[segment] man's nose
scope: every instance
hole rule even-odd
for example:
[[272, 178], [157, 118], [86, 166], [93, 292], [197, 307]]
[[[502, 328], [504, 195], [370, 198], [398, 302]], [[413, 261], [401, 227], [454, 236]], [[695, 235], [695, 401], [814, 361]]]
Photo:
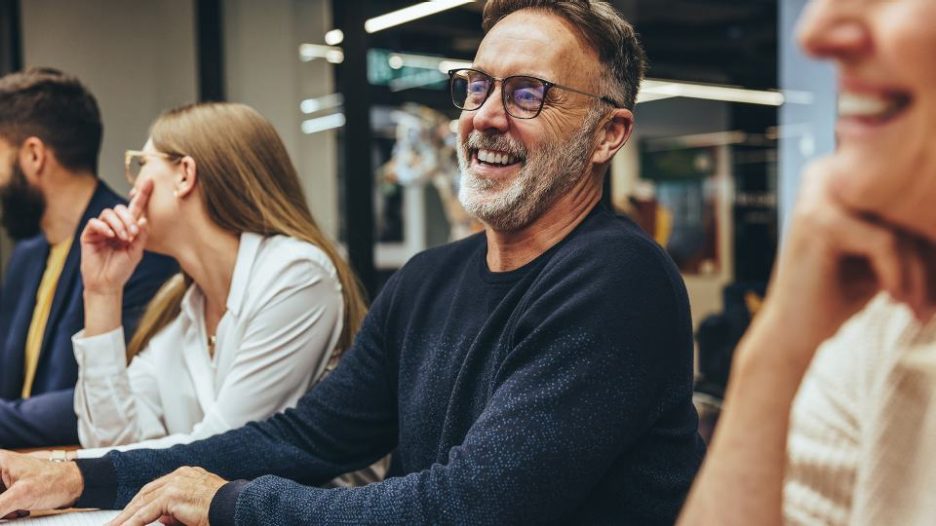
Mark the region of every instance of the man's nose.
[[505, 132], [509, 126], [509, 117], [504, 107], [502, 95], [502, 84], [497, 83], [492, 91], [481, 107], [476, 110], [473, 119], [473, 128], [482, 132]]

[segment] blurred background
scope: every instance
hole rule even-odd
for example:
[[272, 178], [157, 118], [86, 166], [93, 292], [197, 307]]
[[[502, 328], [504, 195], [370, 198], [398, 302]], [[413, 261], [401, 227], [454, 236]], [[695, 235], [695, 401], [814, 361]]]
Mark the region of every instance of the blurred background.
[[[284, 139], [303, 180], [311, 208], [322, 227], [340, 242], [373, 298], [387, 277], [417, 251], [470, 234], [478, 228], [456, 202], [458, 178], [451, 121], [459, 116], [447, 98], [445, 70], [470, 62], [482, 36], [481, 17], [484, 1], [333, 0], [0, 0], [0, 74], [31, 66], [52, 66], [79, 76], [97, 97], [106, 123], [99, 174], [116, 189], [126, 192], [122, 163], [123, 150], [142, 147], [151, 121], [166, 108], [198, 100], [229, 100], [249, 104], [271, 119]], [[612, 0], [637, 27], [652, 65], [638, 105], [636, 135], [614, 161], [606, 192], [607, 203], [638, 221], [673, 256], [686, 278], [697, 328], [709, 321], [709, 341], [726, 348], [755, 312], [770, 272], [785, 216], [795, 195], [800, 168], [805, 160], [832, 150], [835, 89], [831, 71], [804, 58], [796, 49], [795, 21], [806, 0]], [[10, 244], [0, 242], [0, 265], [9, 254]]]

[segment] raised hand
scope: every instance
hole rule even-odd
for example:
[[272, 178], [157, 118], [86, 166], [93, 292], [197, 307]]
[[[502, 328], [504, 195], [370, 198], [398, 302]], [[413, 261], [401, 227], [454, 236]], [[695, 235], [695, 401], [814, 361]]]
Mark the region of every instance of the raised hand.
[[85, 291], [92, 294], [118, 295], [141, 260], [148, 233], [148, 226], [145, 214], [147, 204], [153, 189], [152, 180], [143, 180], [134, 191], [129, 207], [121, 205], [114, 208], [104, 210], [99, 217], [90, 220], [81, 235], [81, 248], [82, 252], [81, 269]]
[[817, 346], [835, 333], [845, 321], [860, 310], [873, 296], [882, 291], [911, 308], [919, 319], [927, 318], [933, 311], [932, 296], [929, 292], [934, 265], [933, 248], [929, 242], [843, 206], [836, 197], [832, 184], [838, 165], [834, 157], [813, 164], [804, 175], [803, 186], [777, 266], [758, 325], [770, 324], [785, 327], [786, 348], [802, 353], [799, 361], [805, 367]]
[[0, 519], [6, 518], [10, 519], [23, 516], [25, 511], [54, 509], [69, 506], [77, 500], [83, 489], [83, 482], [81, 474], [74, 462], [57, 463], [7, 451], [0, 450], [0, 479], [3, 483], [0, 487]]

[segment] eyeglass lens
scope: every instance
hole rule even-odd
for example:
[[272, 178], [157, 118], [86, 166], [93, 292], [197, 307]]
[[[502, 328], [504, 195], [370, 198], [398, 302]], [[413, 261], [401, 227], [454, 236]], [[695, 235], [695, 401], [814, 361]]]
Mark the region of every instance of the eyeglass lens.
[[[547, 87], [543, 81], [532, 77], [512, 76], [503, 81], [504, 98], [507, 112], [516, 118], [530, 118], [538, 114], [543, 105]], [[452, 75], [451, 86], [452, 99], [454, 104], [461, 109], [470, 111], [479, 109], [493, 90], [494, 78], [477, 71], [464, 70], [456, 72]]]
[[127, 177], [131, 183], [135, 181], [139, 175], [141, 171], [143, 164], [143, 159], [141, 155], [130, 155], [127, 161], [126, 168]]

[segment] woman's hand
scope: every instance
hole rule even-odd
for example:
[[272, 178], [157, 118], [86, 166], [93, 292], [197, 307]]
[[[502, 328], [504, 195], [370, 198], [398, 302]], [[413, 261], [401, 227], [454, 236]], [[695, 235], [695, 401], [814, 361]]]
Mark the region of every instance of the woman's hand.
[[803, 185], [761, 315], [755, 323], [754, 330], [772, 326], [772, 335], [782, 335], [783, 347], [790, 350], [796, 363], [805, 369], [818, 345], [833, 335], [844, 322], [864, 307], [871, 298], [881, 291], [887, 292], [892, 298], [909, 306], [919, 319], [927, 318], [933, 311], [932, 295], [928, 293], [933, 266], [933, 250], [929, 242], [846, 208], [836, 198], [829, 182], [839, 166], [833, 157], [812, 164], [804, 174]]
[[81, 235], [81, 269], [84, 288], [87, 294], [109, 296], [119, 295], [141, 259], [148, 234], [148, 227], [145, 215], [146, 207], [153, 188], [152, 180], [144, 180], [134, 191], [129, 207], [121, 205], [103, 211], [98, 218], [94, 218], [89, 221]]
[[925, 319], [933, 312], [933, 296], [929, 291], [934, 272], [932, 243], [842, 205], [830, 183], [848, 173], [842, 172], [835, 155], [810, 166], [805, 172], [800, 193], [763, 307], [739, 344], [722, 413], [702, 469], [682, 511], [679, 525], [739, 524], [778, 525], [783, 523], [783, 485], [791, 407], [801, 382], [818, 347], [882, 290], [910, 307], [918, 318]]
[[24, 511], [54, 509], [68, 506], [74, 503], [82, 493], [84, 484], [81, 474], [74, 462], [51, 462], [47, 460], [41, 460], [25, 455], [0, 450], [0, 518], [16, 518], [25, 515]]

